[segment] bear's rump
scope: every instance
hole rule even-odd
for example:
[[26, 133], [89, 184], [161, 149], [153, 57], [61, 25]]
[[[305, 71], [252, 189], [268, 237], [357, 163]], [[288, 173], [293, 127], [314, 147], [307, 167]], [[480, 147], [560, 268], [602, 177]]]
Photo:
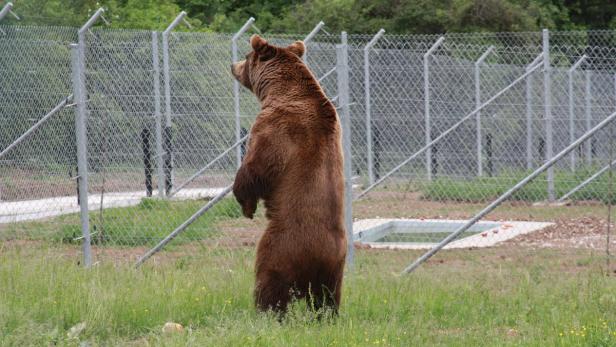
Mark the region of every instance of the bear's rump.
[[306, 232], [300, 233], [276, 232], [268, 228], [261, 238], [257, 248], [256, 270], [257, 274], [261, 269], [274, 270], [289, 274], [296, 273], [304, 273], [311, 277], [310, 273], [328, 272], [336, 270], [339, 263], [345, 259], [346, 253], [346, 236], [343, 230], [317, 235], [311, 235]]
[[275, 282], [277, 286], [287, 287], [292, 292], [293, 296], [300, 298], [304, 297], [310, 292], [318, 295], [326, 291], [333, 293], [341, 284], [342, 277], [344, 266], [344, 257], [335, 260], [323, 258], [302, 254], [302, 258], [298, 258], [298, 252], [289, 259], [279, 259], [266, 255], [257, 258], [256, 270], [257, 288], [271, 285]]

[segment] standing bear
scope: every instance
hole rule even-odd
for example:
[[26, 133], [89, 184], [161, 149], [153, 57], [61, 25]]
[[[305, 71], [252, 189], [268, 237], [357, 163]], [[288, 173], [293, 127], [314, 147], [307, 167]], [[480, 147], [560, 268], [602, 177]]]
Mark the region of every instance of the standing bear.
[[302, 59], [305, 49], [303, 42], [298, 41], [287, 47], [273, 46], [258, 35], [253, 35], [250, 40], [252, 50], [244, 60], [232, 65], [232, 73], [239, 82], [254, 93], [260, 102], [261, 109], [251, 130], [247, 152], [236, 175], [233, 192], [246, 218], [253, 218], [259, 199], [263, 199], [269, 224], [258, 243], [255, 266], [256, 280], [254, 293], [257, 309], [264, 311], [286, 312], [288, 303], [294, 299], [307, 299], [310, 307], [315, 309], [328, 308], [337, 313], [339, 307], [347, 243], [343, 220], [344, 188], [341, 129], [335, 108], [326, 96], [315, 78]]

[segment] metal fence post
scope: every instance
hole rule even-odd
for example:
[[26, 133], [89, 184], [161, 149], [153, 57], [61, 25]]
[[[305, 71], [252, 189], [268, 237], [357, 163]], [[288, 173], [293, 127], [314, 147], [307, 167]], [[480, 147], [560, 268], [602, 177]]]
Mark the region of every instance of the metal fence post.
[[[592, 126], [592, 101], [591, 84], [591, 80], [592, 70], [585, 70], [585, 97], [584, 95], [585, 103], [585, 116], [586, 130], [588, 131]], [[592, 165], [592, 144], [590, 140], [588, 143], [585, 143], [585, 155], [586, 163], [588, 166]]]
[[347, 36], [346, 32], [342, 32], [342, 43], [336, 46], [336, 66], [338, 90], [339, 116], [342, 128], [342, 140], [344, 159], [344, 177], [345, 187], [344, 220], [347, 233], [348, 248], [347, 253], [347, 264], [352, 269], [354, 258], [353, 235], [352, 204], [353, 199], [352, 194], [352, 181], [351, 183], [352, 169], [351, 134], [350, 103], [350, 99], [348, 61], [348, 51]]
[[[239, 82], [235, 79], [233, 79], [233, 88], [234, 102], [235, 118], [236, 142], [239, 142], [241, 138], [241, 131], [240, 90], [240, 86]], [[237, 41], [250, 27], [255, 21], [254, 17], [250, 17], [240, 29], [232, 38], [232, 63], [236, 63], [238, 60], [238, 50]], [[236, 151], [237, 160], [236, 158], [237, 169], [239, 169], [241, 165], [242, 157], [241, 148], [237, 146]]]
[[162, 131], [162, 121], [160, 93], [160, 74], [159, 59], [158, 36], [158, 32], [152, 31], [152, 52], [153, 74], [153, 79], [155, 118], [155, 131], [156, 153], [158, 192], [160, 198], [165, 197], [165, 185], [164, 162], [163, 140]]
[[91, 238], [89, 228], [88, 193], [88, 173], [87, 150], [87, 143], [85, 95], [85, 84], [83, 79], [84, 75], [82, 68], [84, 66], [80, 58], [81, 45], [75, 45], [71, 45], [73, 78], [74, 99], [76, 103], [75, 124], [77, 154], [78, 174], [77, 178], [78, 184], [78, 196], [80, 208], [80, 217], [82, 236], [82, 248], [84, 259], [84, 266], [88, 267], [92, 264], [91, 247]]
[[85, 38], [85, 34], [94, 24], [102, 14], [105, 11], [100, 7], [89, 20], [78, 30], [78, 42], [77, 46], [71, 45], [72, 50], [73, 70], [73, 78], [74, 98], [76, 105], [75, 127], [77, 152], [78, 176], [80, 215], [82, 231], [82, 247], [84, 255], [84, 266], [88, 267], [92, 265], [91, 244], [91, 238], [89, 228], [88, 195], [88, 168], [87, 145], [87, 113], [86, 100], [87, 96], [85, 71], [86, 67], [86, 56], [85, 51], [86, 47]]
[[[568, 96], [569, 118], [569, 132], [570, 142], [573, 142], [575, 139], [575, 134], [576, 132], [575, 125], [574, 96], [573, 75], [577, 68], [583, 63], [586, 58], [586, 55], [584, 55], [574, 63], [567, 72], [568, 80]], [[576, 153], [571, 151], [570, 158], [570, 165], [571, 171], [575, 171], [576, 163]]]
[[[434, 51], [441, 45], [445, 38], [442, 35], [430, 48], [423, 56], [424, 88], [424, 105], [425, 127], [425, 144], [427, 145], [432, 142], [431, 133], [430, 103], [429, 58]], [[427, 179], [430, 180], [432, 179], [432, 151], [431, 149], [426, 152], [426, 159]]]
[[[487, 57], [492, 51], [495, 48], [491, 45], [477, 60], [474, 65], [474, 73], [475, 95], [475, 107], [479, 107], [481, 104], [481, 87], [480, 72], [481, 66]], [[482, 149], [482, 142], [481, 119], [481, 111], [476, 112], [476, 132], [477, 168], [477, 172], [478, 176], [483, 176]]]
[[[551, 72], [550, 57], [549, 34], [548, 30], [544, 29], [542, 33], [543, 41], [543, 56], [544, 78], [544, 112], [546, 128], [546, 161], [552, 160], [553, 155], [553, 126], [551, 98]], [[548, 186], [547, 190], [548, 196], [548, 201], [554, 201], [555, 197], [554, 186], [554, 170], [551, 165], [547, 170], [547, 180]]]
[[165, 107], [165, 118], [164, 139], [163, 143], [165, 180], [165, 191], [167, 195], [172, 189], [174, 180], [173, 165], [173, 161], [174, 155], [172, 147], [173, 140], [172, 127], [171, 93], [171, 89], [170, 85], [171, 81], [169, 61], [169, 43], [168, 41], [170, 32], [175, 28], [186, 15], [186, 12], [182, 11], [162, 33], [163, 68]]
[[372, 147], [373, 143], [372, 133], [372, 129], [370, 91], [370, 65], [369, 54], [371, 49], [385, 32], [385, 29], [380, 29], [377, 33], [365, 46], [363, 51], [364, 57], [364, 79], [365, 101], [366, 131], [367, 153], [367, 160], [369, 184], [373, 184], [375, 178], [374, 174], [373, 151]]

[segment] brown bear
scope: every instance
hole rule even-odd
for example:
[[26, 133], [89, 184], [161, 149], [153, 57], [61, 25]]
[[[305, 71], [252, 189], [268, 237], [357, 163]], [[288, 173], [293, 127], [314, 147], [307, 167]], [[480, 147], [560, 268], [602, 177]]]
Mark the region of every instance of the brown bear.
[[307, 299], [310, 307], [316, 310], [326, 308], [338, 313], [347, 245], [346, 235], [343, 220], [344, 188], [341, 128], [335, 108], [326, 96], [314, 76], [301, 59], [305, 50], [304, 42], [298, 41], [287, 47], [273, 46], [256, 34], [249, 40], [253, 50], [246, 55], [246, 59], [232, 65], [232, 74], [244, 86], [252, 91], [260, 101], [261, 109], [251, 130], [248, 148], [234, 182], [233, 192], [246, 218], [253, 218], [259, 199], [264, 201], [268, 225], [258, 244], [255, 265], [256, 280], [254, 293], [257, 309], [264, 311], [272, 310], [283, 315], [292, 299]]

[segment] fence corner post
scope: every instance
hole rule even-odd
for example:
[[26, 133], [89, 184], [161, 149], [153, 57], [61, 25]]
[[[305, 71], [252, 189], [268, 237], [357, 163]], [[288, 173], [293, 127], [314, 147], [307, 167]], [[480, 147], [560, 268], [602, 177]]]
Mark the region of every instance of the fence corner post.
[[339, 118], [341, 122], [342, 132], [342, 143], [343, 149], [345, 193], [344, 214], [344, 220], [348, 245], [346, 262], [349, 268], [353, 269], [354, 259], [353, 231], [352, 200], [353, 202], [352, 189], [352, 183], [351, 179], [352, 173], [351, 131], [350, 106], [349, 74], [348, 59], [348, 49], [347, 36], [346, 32], [342, 32], [341, 39], [342, 43], [336, 46], [336, 66], [338, 89]]

